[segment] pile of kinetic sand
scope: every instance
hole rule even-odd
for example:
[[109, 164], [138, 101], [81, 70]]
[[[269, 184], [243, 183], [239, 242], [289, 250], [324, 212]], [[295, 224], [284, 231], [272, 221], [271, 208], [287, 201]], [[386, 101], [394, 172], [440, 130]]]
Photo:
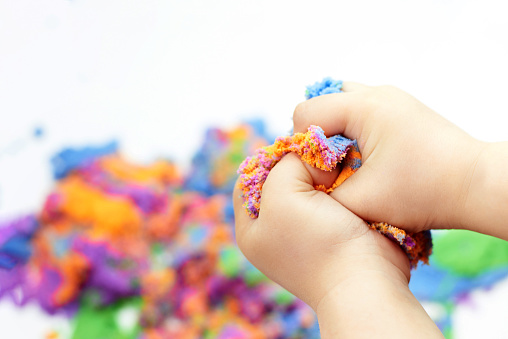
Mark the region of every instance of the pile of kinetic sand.
[[[0, 297], [9, 298], [20, 305], [35, 300], [46, 313], [66, 313], [74, 320], [74, 339], [109, 338], [319, 338], [319, 329], [313, 311], [301, 301], [268, 279], [246, 260], [235, 244], [231, 194], [236, 177], [235, 173], [242, 159], [257, 148], [269, 142], [261, 122], [252, 122], [228, 131], [209, 129], [202, 147], [195, 156], [190, 172], [184, 176], [172, 162], [160, 160], [146, 166], [135, 165], [122, 158], [115, 143], [78, 150], [65, 150], [52, 159], [56, 184], [39, 212], [0, 226]], [[139, 324], [126, 333], [117, 322], [118, 313], [127, 308], [134, 309], [139, 316]]]

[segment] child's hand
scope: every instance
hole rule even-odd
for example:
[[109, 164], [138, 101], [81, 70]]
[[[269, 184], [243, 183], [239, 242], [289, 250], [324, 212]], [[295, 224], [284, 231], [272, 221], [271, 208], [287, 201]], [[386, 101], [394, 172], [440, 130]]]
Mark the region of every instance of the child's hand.
[[[258, 219], [250, 219], [242, 205], [241, 192], [235, 188], [234, 199], [237, 243], [244, 254], [253, 264], [270, 278], [307, 303], [317, 312], [323, 338], [338, 336], [352, 338], [358, 337], [397, 338], [406, 336], [404, 329], [422, 331], [411, 338], [427, 338], [433, 334], [439, 335], [437, 328], [408, 289], [409, 271], [409, 260], [399, 247], [375, 231], [369, 229], [365, 222], [346, 209], [330, 196], [320, 191], [314, 191], [312, 178], [299, 157], [292, 153], [285, 156], [270, 172], [262, 190], [260, 213]], [[419, 324], [415, 329], [414, 320]]]
[[[357, 172], [330, 195], [341, 204], [365, 220], [386, 222], [413, 232], [434, 228], [449, 228], [460, 227], [468, 198], [468, 194], [476, 163], [485, 145], [470, 136], [403, 91], [390, 86], [370, 87], [353, 83], [344, 83], [345, 93], [325, 95], [311, 99], [298, 105], [294, 114], [294, 132], [305, 132], [310, 124], [321, 126], [328, 136], [339, 134], [358, 141], [363, 164]], [[310, 169], [315, 182], [330, 182], [334, 179], [318, 170]]]
[[[409, 278], [409, 267], [407, 258], [401, 249], [376, 232], [369, 229], [365, 222], [346, 209], [328, 195], [314, 189], [312, 179], [299, 157], [290, 152], [271, 171], [263, 187], [259, 217], [251, 220], [242, 206], [241, 192], [236, 188], [234, 195], [236, 230], [236, 237], [239, 247], [249, 260], [270, 278], [277, 282], [314, 308], [321, 298], [351, 272], [384, 267], [389, 273], [406, 282]], [[364, 263], [364, 268], [359, 265], [359, 261]]]

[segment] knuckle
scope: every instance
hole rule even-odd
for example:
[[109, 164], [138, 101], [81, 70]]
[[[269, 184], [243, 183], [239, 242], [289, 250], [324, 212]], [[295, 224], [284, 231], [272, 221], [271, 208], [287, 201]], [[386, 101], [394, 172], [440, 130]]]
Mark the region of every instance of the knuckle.
[[368, 232], [368, 228], [365, 222], [354, 215], [351, 215], [343, 218], [342, 225], [344, 232], [345, 237], [352, 240], [358, 238], [362, 237], [364, 235]]
[[252, 240], [248, 235], [248, 231], [244, 229], [240, 230], [240, 229], [237, 222], [235, 230], [235, 236], [237, 245], [240, 250], [246, 257], [250, 257], [250, 250], [252, 246], [251, 244]]
[[399, 89], [395, 86], [391, 85], [380, 85], [382, 86], [378, 86], [378, 89], [385, 92], [393, 92], [398, 90]]
[[383, 86], [379, 86], [377, 93], [379, 96], [380, 97], [384, 99], [391, 98], [397, 96], [402, 92], [398, 87], [391, 85], [381, 85]]
[[400, 91], [397, 87], [390, 85], [383, 85], [373, 88], [373, 89], [368, 97], [368, 101], [369, 101], [373, 107], [379, 107], [379, 105], [388, 102]]
[[304, 101], [304, 102], [299, 103], [296, 107], [293, 113], [293, 122], [295, 127], [308, 127], [305, 125], [309, 122], [307, 122], [308, 110], [309, 110], [308, 106], [308, 102]]

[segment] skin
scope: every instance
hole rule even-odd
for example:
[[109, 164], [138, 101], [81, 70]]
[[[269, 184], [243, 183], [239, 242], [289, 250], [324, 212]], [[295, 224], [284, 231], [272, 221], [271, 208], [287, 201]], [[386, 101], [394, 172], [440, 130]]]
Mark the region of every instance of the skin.
[[[347, 82], [345, 86], [346, 93], [316, 97], [297, 106], [294, 115], [294, 127], [296, 132], [305, 131], [310, 124], [320, 125], [328, 136], [340, 134], [358, 141], [363, 164], [357, 173], [331, 194], [341, 204], [366, 220], [384, 221], [413, 232], [438, 228], [455, 228], [468, 195], [468, 190], [477, 160], [486, 144], [476, 140], [405, 92], [391, 86], [371, 87]], [[312, 171], [314, 176], [321, 177], [327, 174]]]
[[[298, 105], [294, 113], [294, 132], [305, 132], [310, 124], [321, 126], [327, 136], [339, 134], [358, 141], [363, 164], [357, 173], [332, 193], [332, 197], [364, 220], [383, 221], [412, 232], [433, 229], [467, 229], [508, 240], [508, 228], [505, 223], [508, 218], [508, 164], [508, 142], [486, 143], [475, 139], [402, 90], [391, 86], [372, 87], [349, 82], [344, 84], [345, 93], [327, 95], [311, 99]], [[329, 185], [338, 173], [326, 173], [306, 166], [314, 180]]]
[[310, 124], [322, 127], [327, 136], [339, 134], [358, 141], [363, 163], [362, 167], [350, 178], [329, 195], [313, 189], [314, 184], [331, 185], [338, 173], [328, 173], [308, 167], [294, 154], [286, 155], [271, 171], [263, 187], [259, 219], [250, 219], [243, 209], [240, 191], [234, 190], [234, 201], [237, 243], [244, 255], [262, 272], [308, 304], [317, 312], [322, 338], [442, 338], [442, 335], [408, 288], [410, 273], [408, 259], [398, 246], [376, 232], [369, 229], [363, 220], [383, 221], [410, 231], [418, 231], [437, 228], [465, 228], [508, 239], [508, 233], [505, 221], [508, 214], [508, 179], [503, 175], [508, 167], [508, 147], [506, 143], [488, 144], [474, 139], [405, 92], [391, 86], [371, 87], [354, 83], [344, 83], [344, 93], [316, 97], [298, 105], [294, 114], [294, 132], [305, 132]]

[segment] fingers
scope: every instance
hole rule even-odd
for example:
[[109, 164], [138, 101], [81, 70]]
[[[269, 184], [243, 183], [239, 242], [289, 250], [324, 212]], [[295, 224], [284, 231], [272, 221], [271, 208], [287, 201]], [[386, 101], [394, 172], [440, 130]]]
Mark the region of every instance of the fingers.
[[294, 192], [299, 190], [308, 191], [313, 191], [312, 180], [299, 157], [292, 153], [290, 153], [283, 158], [270, 172], [262, 189], [262, 195], [259, 218], [257, 219], [251, 219], [246, 212], [243, 206], [243, 200], [241, 196], [241, 192], [236, 183], [233, 195], [233, 200], [235, 216], [235, 235], [237, 243], [243, 254], [256, 266], [258, 257], [263, 257], [262, 251], [265, 247], [268, 226], [259, 221], [264, 217], [270, 219], [270, 225], [274, 219], [281, 218], [274, 223], [282, 224], [286, 222], [284, 215], [297, 204], [295, 202], [296, 198]]
[[238, 187], [238, 180], [235, 184], [233, 195], [233, 200], [235, 223], [235, 236], [239, 247], [243, 251], [245, 240], [250, 229], [252, 229], [256, 219], [252, 219], [247, 213], [243, 205], [243, 200], [241, 196], [242, 193]]
[[308, 163], [304, 163], [305, 167], [309, 173], [311, 175], [314, 187], [321, 185], [327, 188], [332, 186], [336, 180], [340, 172], [340, 168], [336, 168], [331, 171], [324, 171], [307, 164]]
[[328, 195], [314, 189], [311, 176], [298, 156], [291, 152], [285, 156], [270, 172], [262, 189], [262, 197], [258, 219], [251, 219], [244, 210], [240, 189], [236, 188], [234, 192], [235, 227], [237, 243], [240, 249], [250, 262], [260, 269], [270, 272], [276, 270], [272, 265], [273, 257], [283, 255], [288, 248], [293, 253], [303, 253], [307, 249], [313, 253], [316, 251], [308, 244], [321, 244], [318, 246], [333, 247], [344, 242], [361, 236], [367, 232], [368, 228], [363, 221]]
[[[325, 193], [314, 189], [311, 176], [298, 155], [291, 153], [283, 158], [271, 171], [263, 187], [259, 219], [259, 227], [261, 234], [269, 233], [273, 238], [294, 232], [304, 234], [311, 238], [318, 239], [333, 238], [338, 244], [345, 234], [350, 234], [352, 228], [356, 228], [358, 224], [355, 220], [356, 216], [346, 209]], [[278, 228], [278, 231], [266, 228]], [[317, 230], [316, 225], [320, 226]], [[356, 225], [354, 227], [348, 225]]]
[[[294, 232], [302, 232], [310, 238], [319, 239], [326, 239], [337, 244], [346, 239], [354, 238], [365, 233], [366, 229], [365, 223], [355, 215], [327, 194], [314, 189], [311, 176], [301, 160], [296, 154], [290, 153], [283, 158], [271, 171], [263, 187], [259, 221], [260, 219], [259, 229], [263, 229], [268, 224], [279, 228], [281, 233]], [[270, 222], [266, 223], [267, 218]], [[289, 225], [289, 229], [285, 228]]]
[[[307, 222], [307, 216], [314, 212], [306, 213], [304, 212], [309, 209], [309, 197], [317, 193], [326, 196], [323, 192], [316, 192], [312, 184], [312, 179], [305, 167], [299, 156], [293, 153], [289, 153], [271, 170], [262, 189], [261, 201], [258, 222], [259, 229], [265, 234], [273, 234], [273, 227], [283, 229], [288, 225], [301, 230]], [[288, 230], [283, 231], [283, 233], [287, 232]]]
[[[327, 136], [338, 134], [349, 134], [346, 131], [348, 126], [357, 119], [358, 113], [365, 104], [360, 95], [351, 95], [352, 92], [365, 91], [371, 87], [355, 82], [343, 82], [343, 89], [344, 93], [327, 95], [311, 99], [297, 106], [294, 115], [294, 132], [306, 132], [310, 125], [317, 125], [323, 128]], [[321, 185], [328, 187], [332, 186], [341, 169], [338, 169], [328, 172], [313, 168], [312, 166], [305, 164], [305, 166], [312, 178], [314, 186]], [[357, 139], [357, 135], [351, 135], [350, 138]]]
[[345, 81], [347, 82], [343, 82], [343, 84], [342, 88], [343, 92], [352, 92], [356, 91], [365, 90], [372, 87], [360, 83]]
[[344, 93], [329, 94], [313, 98], [299, 104], [294, 111], [293, 118], [294, 132], [306, 132], [310, 125], [316, 125], [321, 127], [327, 136], [331, 136], [341, 134], [352, 139], [357, 139], [360, 137], [361, 127], [356, 122], [362, 122], [366, 112], [369, 112], [369, 102], [366, 98], [367, 90], [369, 87], [362, 85], [348, 82], [345, 85], [348, 91]]
[[289, 153], [283, 157], [281, 161], [271, 170], [263, 186], [262, 193], [262, 205], [264, 200], [278, 199], [280, 197], [284, 197], [288, 199], [292, 193], [299, 192], [305, 192], [313, 190], [313, 182], [310, 175], [299, 156], [293, 153]]
[[374, 221], [381, 220], [390, 220], [391, 224], [400, 226], [399, 216], [404, 215], [400, 211], [408, 212], [408, 206], [402, 206], [395, 201], [389, 203], [385, 203], [393, 190], [386, 179], [386, 174], [380, 171], [375, 170], [367, 164], [364, 164], [355, 174], [350, 177], [336, 189], [330, 193], [330, 196], [348, 209], [352, 211], [366, 220]]
[[[379, 199], [379, 197], [373, 197], [374, 192], [378, 192], [374, 188], [379, 186], [379, 182], [377, 183], [369, 181], [363, 181], [369, 178], [378, 180], [377, 176], [370, 176], [364, 173], [365, 171], [369, 171], [369, 167], [363, 166], [354, 174], [350, 177], [336, 189], [330, 193], [330, 196], [341, 204], [345, 205], [349, 209], [354, 211], [357, 215], [361, 215], [365, 219], [369, 220], [369, 205], [372, 209], [372, 200]], [[364, 179], [359, 181], [358, 178]], [[365, 193], [369, 191], [369, 195]]]
[[[295, 192], [309, 192], [314, 190], [312, 183], [312, 178], [299, 157], [293, 153], [290, 153], [285, 156], [270, 172], [262, 189], [262, 196], [260, 210], [260, 217], [257, 219], [251, 219], [246, 212], [243, 206], [243, 199], [236, 183], [233, 195], [233, 200], [235, 216], [235, 229], [237, 244], [247, 258], [249, 259], [256, 256], [256, 252], [260, 249], [260, 240], [263, 236], [263, 228], [255, 224], [260, 220], [262, 215], [278, 218], [285, 213], [273, 213], [281, 211], [286, 212], [292, 210], [297, 205]], [[284, 222], [283, 217], [280, 222]]]

